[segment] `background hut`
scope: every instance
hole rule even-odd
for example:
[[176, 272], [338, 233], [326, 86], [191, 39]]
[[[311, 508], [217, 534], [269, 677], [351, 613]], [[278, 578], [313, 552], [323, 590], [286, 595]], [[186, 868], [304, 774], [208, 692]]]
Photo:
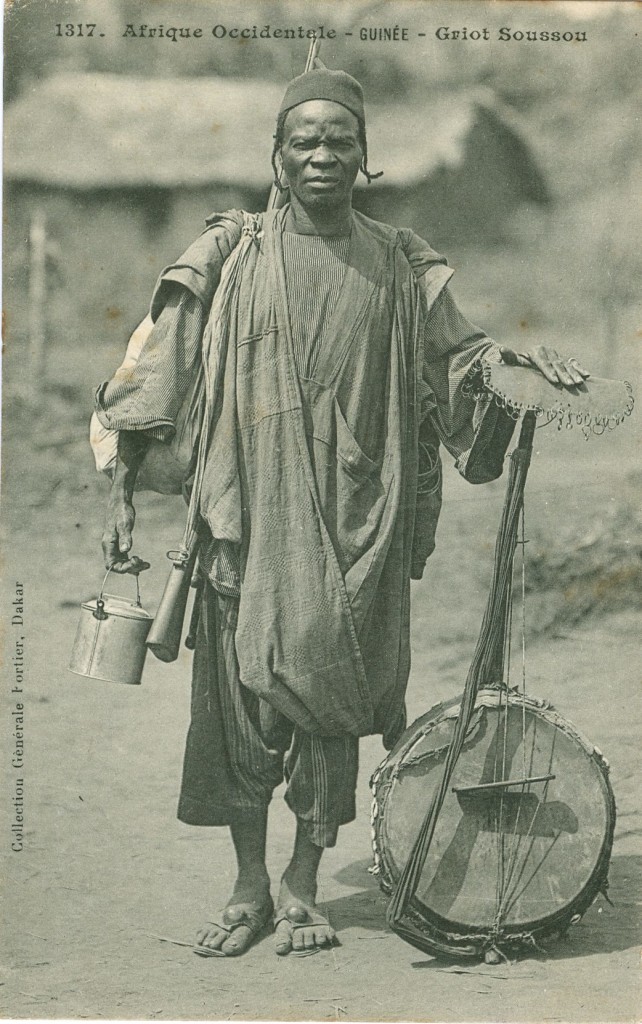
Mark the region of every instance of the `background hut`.
[[[26, 89], [7, 109], [5, 171], [12, 214], [7, 231], [7, 306], [26, 293], [26, 241], [35, 209], [41, 211], [49, 239], [56, 243], [58, 272], [47, 300], [47, 319], [50, 335], [100, 348], [122, 345], [126, 330], [143, 313], [156, 275], [197, 235], [208, 212], [234, 207], [262, 209], [268, 195], [273, 124], [283, 88], [273, 82], [232, 78], [149, 79], [109, 74], [64, 73], [52, 76]], [[472, 89], [432, 95], [428, 104], [369, 105], [368, 131], [371, 168], [385, 171], [381, 181], [358, 188], [356, 204], [371, 216], [414, 229], [445, 251], [473, 237], [483, 237], [485, 246], [501, 240], [514, 212], [524, 203], [544, 204], [548, 198], [544, 179], [513, 117], [487, 90]], [[105, 365], [114, 365], [111, 351]]]

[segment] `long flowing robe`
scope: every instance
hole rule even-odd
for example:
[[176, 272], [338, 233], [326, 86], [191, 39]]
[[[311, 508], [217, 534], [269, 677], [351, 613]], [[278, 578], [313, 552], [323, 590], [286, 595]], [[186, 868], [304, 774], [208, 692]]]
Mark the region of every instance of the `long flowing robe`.
[[[239, 546], [241, 590], [236, 644], [242, 683], [307, 731], [328, 734], [382, 732], [388, 746], [403, 727], [405, 691], [409, 672], [410, 577], [419, 575], [433, 546], [440, 489], [422, 486], [421, 453], [434, 453], [439, 438], [456, 457], [459, 470], [474, 483], [498, 476], [513, 425], [493, 403], [479, 407], [465, 390], [466, 376], [477, 358], [495, 347], [481, 332], [466, 348], [425, 347], [426, 326], [452, 273], [442, 258], [415, 236], [354, 213], [348, 266], [331, 327], [332, 342], [320, 353], [314, 380], [302, 382], [296, 372], [283, 257], [285, 209], [258, 217], [225, 263], [225, 286], [215, 298], [202, 346], [210, 416], [199, 481], [199, 514], [215, 540]], [[182, 283], [207, 302], [220, 274], [221, 233], [215, 243], [193, 252], [165, 271], [151, 309], [168, 283]], [[138, 387], [160, 422], [172, 423], [164, 364], [176, 374], [176, 356], [150, 355], [140, 366]], [[105, 426], [131, 428], [131, 394], [128, 418], [106, 389], [101, 390], [98, 411]], [[230, 232], [234, 219], [228, 214], [220, 230]]]

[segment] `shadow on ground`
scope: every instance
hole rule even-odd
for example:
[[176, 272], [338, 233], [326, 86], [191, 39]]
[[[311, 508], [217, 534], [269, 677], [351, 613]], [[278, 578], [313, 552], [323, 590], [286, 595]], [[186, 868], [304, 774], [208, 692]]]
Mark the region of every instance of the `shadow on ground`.
[[[528, 950], [528, 959], [563, 960], [599, 954], [620, 952], [637, 947], [640, 927], [640, 906], [636, 897], [642, 887], [642, 855], [617, 855], [612, 858], [609, 876], [609, 896], [612, 906], [600, 895], [579, 924], [570, 930], [565, 937], [551, 939], [538, 955]], [[324, 904], [337, 931], [356, 926], [369, 930], [387, 932], [386, 915], [387, 899], [378, 889], [374, 879], [368, 889], [329, 901]], [[363, 884], [370, 860], [358, 860], [340, 869], [334, 877], [344, 885]], [[417, 961], [412, 964], [414, 968], [439, 969], [445, 966], [461, 966], [465, 962], [454, 958], [430, 958], [424, 961]], [[467, 962], [471, 966], [475, 965], [473, 961]]]

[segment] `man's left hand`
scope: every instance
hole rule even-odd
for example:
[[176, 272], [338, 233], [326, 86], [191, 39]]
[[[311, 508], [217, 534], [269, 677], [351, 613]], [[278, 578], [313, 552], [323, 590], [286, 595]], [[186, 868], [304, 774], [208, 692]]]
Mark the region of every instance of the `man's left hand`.
[[574, 357], [567, 358], [558, 354], [556, 350], [541, 345], [520, 354], [506, 347], [500, 348], [501, 359], [508, 365], [515, 366], [531, 366], [539, 370], [551, 384], [572, 388], [583, 383], [590, 375], [579, 363]]

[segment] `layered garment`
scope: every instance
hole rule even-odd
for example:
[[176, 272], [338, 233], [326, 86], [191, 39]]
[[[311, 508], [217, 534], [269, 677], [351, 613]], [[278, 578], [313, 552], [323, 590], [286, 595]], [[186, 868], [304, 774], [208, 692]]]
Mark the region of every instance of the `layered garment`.
[[339, 827], [355, 818], [355, 795], [359, 762], [357, 737], [345, 733], [333, 736], [306, 733], [241, 684], [235, 645], [239, 600], [219, 593], [207, 585], [198, 599], [202, 602], [193, 665], [190, 725], [186, 745], [178, 813], [179, 820], [191, 825], [222, 826], [264, 815], [275, 788], [285, 779], [285, 800], [314, 846], [327, 847], [335, 846]]
[[[254, 218], [234, 248], [234, 213], [222, 217], [215, 247], [224, 253], [223, 235], [233, 251], [225, 262], [220, 288], [216, 291], [222, 263], [204, 243], [164, 273], [154, 299], [157, 314], [171, 283], [184, 285], [203, 303], [215, 294], [202, 348], [208, 403], [197, 484], [198, 512], [214, 540], [237, 551], [241, 581], [236, 646], [242, 684], [307, 732], [329, 735], [381, 732], [389, 746], [404, 724], [404, 696], [409, 670], [409, 580], [420, 573], [434, 543], [434, 529], [440, 501], [437, 446], [440, 439], [456, 457], [459, 470], [476, 483], [498, 476], [513, 425], [493, 403], [477, 408], [464, 385], [474, 361], [495, 348], [482, 332], [472, 332], [466, 344], [454, 343], [446, 330], [428, 346], [431, 320], [453, 314], [440, 297], [451, 274], [443, 259], [417, 237], [354, 213], [345, 276], [309, 377], [296, 372], [296, 324], [292, 323], [283, 251], [286, 209]], [[101, 389], [97, 411], [104, 425], [117, 429], [152, 429], [171, 424], [181, 394], [168, 395], [167, 380], [188, 378], [198, 359], [175, 346], [160, 352], [151, 345], [125, 390]]]

